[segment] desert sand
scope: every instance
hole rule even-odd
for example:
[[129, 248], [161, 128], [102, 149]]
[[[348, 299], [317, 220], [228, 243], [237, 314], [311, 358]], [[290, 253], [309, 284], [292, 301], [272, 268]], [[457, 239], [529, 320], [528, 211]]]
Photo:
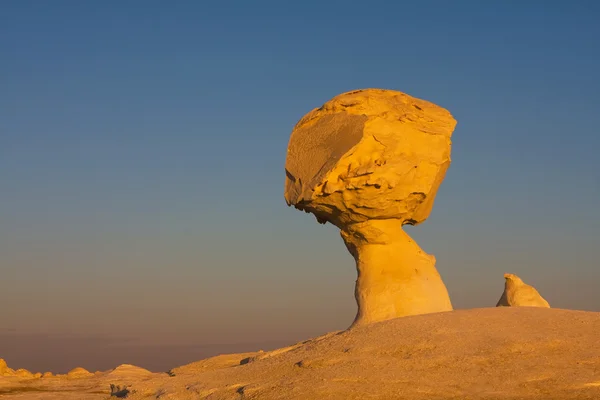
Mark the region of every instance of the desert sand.
[[0, 377], [0, 399], [16, 399], [82, 400], [117, 398], [110, 397], [111, 385], [128, 388], [127, 399], [204, 399], [219, 400], [260, 399], [268, 400], [319, 399], [519, 399], [561, 400], [574, 399], [600, 399], [600, 313], [532, 307], [499, 307], [455, 311], [398, 318], [329, 334], [276, 351], [218, 356], [174, 369], [168, 373], [154, 373], [130, 366], [122, 366], [114, 370], [81, 377], [58, 376], [43, 378], [8, 376]]

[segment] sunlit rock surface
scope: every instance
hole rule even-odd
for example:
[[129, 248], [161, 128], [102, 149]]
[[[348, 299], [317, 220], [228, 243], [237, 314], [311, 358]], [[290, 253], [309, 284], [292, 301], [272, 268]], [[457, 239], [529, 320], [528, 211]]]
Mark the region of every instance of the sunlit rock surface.
[[544, 307], [549, 308], [550, 306], [548, 302], [543, 298], [535, 288], [523, 282], [521, 278], [513, 274], [507, 273], [504, 275], [505, 281], [505, 288], [501, 297], [496, 306], [498, 307], [505, 306], [510, 306], [514, 307], [517, 306]]
[[304, 116], [294, 128], [289, 141], [286, 163], [285, 199], [288, 204], [315, 215], [319, 223], [329, 222], [340, 228], [346, 246], [356, 261], [358, 276], [355, 292], [358, 308], [354, 326], [403, 316], [453, 310], [445, 285], [435, 267], [436, 258], [424, 252], [401, 228], [404, 224], [416, 225], [426, 220], [431, 211], [436, 194], [450, 164], [451, 136], [457, 122], [448, 111], [431, 103], [396, 91], [376, 89], [366, 89], [341, 94]]
[[68, 378], [81, 378], [90, 377], [94, 375], [85, 369], [80, 367], [77, 367], [68, 372], [67, 375]]

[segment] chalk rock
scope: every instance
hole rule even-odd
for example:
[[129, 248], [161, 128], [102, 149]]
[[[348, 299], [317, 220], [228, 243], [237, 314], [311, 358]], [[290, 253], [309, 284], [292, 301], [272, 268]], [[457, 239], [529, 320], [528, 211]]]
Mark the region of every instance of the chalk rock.
[[396, 91], [377, 89], [366, 89], [341, 94], [304, 116], [294, 127], [289, 142], [286, 163], [285, 199], [287, 204], [315, 215], [319, 223], [329, 222], [340, 228], [343, 240], [356, 261], [358, 276], [355, 293], [359, 309], [353, 325], [380, 321], [402, 316], [453, 310], [445, 285], [435, 267], [435, 257], [424, 252], [401, 228], [405, 224], [416, 225], [426, 220], [432, 209], [437, 191], [450, 164], [451, 138], [456, 122], [448, 111], [431, 103]]
[[152, 375], [152, 372], [143, 368], [128, 364], [122, 364], [117, 367], [108, 373], [108, 376], [115, 377], [124, 377], [145, 376]]
[[84, 378], [93, 376], [93, 374], [81, 367], [77, 367], [68, 372], [67, 375], [68, 378]]
[[33, 373], [25, 369], [21, 368], [22, 369], [16, 369], [18, 370], [14, 371], [14, 376], [25, 378], [32, 378], [34, 377]]
[[549, 304], [539, 293], [535, 288], [523, 282], [517, 275], [507, 273], [504, 274], [505, 282], [505, 288], [501, 297], [496, 306], [498, 307], [505, 306], [511, 306], [513, 307], [518, 306], [541, 307], [550, 308]]
[[14, 376], [16, 371], [11, 368], [8, 367], [6, 362], [4, 359], [0, 359], [0, 376]]

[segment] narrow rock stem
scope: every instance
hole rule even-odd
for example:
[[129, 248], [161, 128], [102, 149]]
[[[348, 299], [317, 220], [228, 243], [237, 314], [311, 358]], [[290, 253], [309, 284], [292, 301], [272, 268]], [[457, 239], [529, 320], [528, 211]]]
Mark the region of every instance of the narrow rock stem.
[[447, 290], [435, 266], [435, 257], [424, 252], [401, 227], [401, 221], [397, 219], [388, 219], [384, 220], [372, 220], [347, 226], [340, 232], [348, 249], [356, 261], [358, 277], [356, 282], [355, 295], [358, 305], [358, 311], [352, 327], [403, 316], [447, 311], [451, 311], [452, 307]]

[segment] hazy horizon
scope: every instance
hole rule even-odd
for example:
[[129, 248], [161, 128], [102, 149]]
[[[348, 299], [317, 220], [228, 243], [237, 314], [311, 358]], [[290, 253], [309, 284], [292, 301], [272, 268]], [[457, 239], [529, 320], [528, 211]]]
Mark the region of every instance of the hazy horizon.
[[[458, 121], [453, 137], [452, 161], [429, 220], [406, 231], [428, 252], [434, 255], [455, 308], [493, 307], [503, 291], [505, 271], [517, 274], [540, 291], [553, 307], [600, 311], [599, 271], [596, 251], [600, 242], [600, 134], [600, 50], [600, 3], [546, 1], [481, 3], [476, 1], [373, 3], [368, 7], [341, 2], [289, 4], [274, 1], [205, 3], [184, 1], [167, 6], [162, 2], [5, 1], [4, 2], [0, 14], [1, 85], [0, 96], [0, 272], [0, 357], [16, 368], [63, 370], [87, 363], [90, 370], [130, 360], [158, 366], [188, 362], [204, 353], [254, 350], [243, 346], [281, 345], [347, 327], [355, 316], [355, 266], [335, 227], [318, 225], [313, 216], [286, 207], [283, 197], [285, 151], [293, 125], [307, 112], [342, 92], [371, 87], [399, 90], [448, 109]], [[64, 337], [79, 338], [77, 350], [66, 351]], [[117, 340], [121, 354], [100, 351]], [[125, 345], [130, 339], [149, 350]]]

